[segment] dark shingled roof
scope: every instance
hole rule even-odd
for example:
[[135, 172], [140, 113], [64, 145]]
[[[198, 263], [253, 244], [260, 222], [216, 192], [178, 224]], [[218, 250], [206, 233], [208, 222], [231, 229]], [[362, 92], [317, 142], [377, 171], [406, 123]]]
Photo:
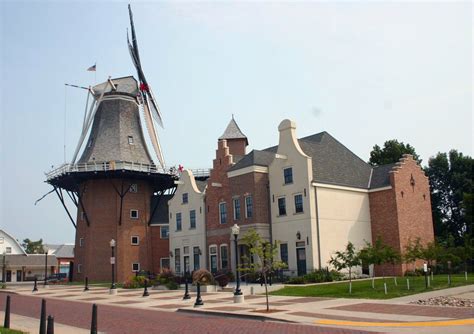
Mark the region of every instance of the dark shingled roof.
[[[333, 137], [328, 132], [321, 132], [298, 140], [303, 152], [312, 158], [313, 172], [313, 181], [328, 184], [351, 187], [366, 189], [373, 188], [377, 188], [389, 185], [388, 173], [391, 169], [392, 165], [388, 166], [380, 166], [378, 171], [374, 171], [371, 184], [369, 185], [372, 167], [356, 155]], [[229, 170], [232, 171], [254, 165], [264, 166], [268, 166], [273, 159], [278, 147], [274, 146], [261, 151], [254, 150], [249, 153]]]
[[70, 244], [62, 244], [64, 245], [60, 245], [54, 252], [53, 255], [54, 255], [58, 258], [74, 258], [74, 245]]
[[168, 201], [174, 196], [172, 195], [165, 195], [161, 196], [153, 196], [151, 200], [150, 214], [151, 214], [156, 204], [156, 200], [160, 200], [151, 221], [151, 224], [168, 224], [169, 222], [169, 214]]
[[396, 163], [392, 163], [394, 164], [389, 164], [378, 166], [373, 167], [373, 172], [371, 180], [370, 188], [378, 188], [388, 186], [390, 185], [390, 176], [389, 172], [396, 166]]
[[246, 136], [244, 135], [235, 121], [234, 118], [232, 118], [223, 134], [223, 135], [218, 138], [219, 140], [226, 139], [226, 140], [233, 139], [245, 139], [246, 141], [247, 146], [248, 144], [248, 140]]
[[195, 180], [197, 188], [198, 188], [200, 192], [203, 192], [205, 188], [207, 185], [207, 179], [206, 181], [196, 180]]

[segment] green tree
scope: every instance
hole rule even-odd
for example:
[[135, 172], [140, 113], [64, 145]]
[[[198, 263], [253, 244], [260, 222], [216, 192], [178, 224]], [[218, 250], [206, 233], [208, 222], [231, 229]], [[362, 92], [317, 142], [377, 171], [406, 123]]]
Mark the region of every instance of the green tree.
[[434, 221], [435, 235], [441, 241], [446, 241], [451, 235], [456, 245], [463, 245], [465, 234], [472, 240], [473, 223], [472, 218], [472, 207], [473, 163], [473, 159], [455, 150], [451, 150], [449, 154], [445, 153], [439, 153], [434, 157], [430, 157], [426, 171], [430, 181], [432, 210]]
[[43, 240], [41, 239], [34, 241], [27, 238], [23, 240], [22, 246], [25, 250], [27, 254], [42, 254], [44, 253], [44, 249]]
[[413, 272], [415, 272], [416, 268], [416, 267], [415, 263], [417, 259], [421, 259], [423, 246], [421, 243], [421, 239], [420, 238], [416, 238], [414, 242], [410, 239], [404, 250], [403, 258], [406, 263], [412, 263], [413, 267]]
[[335, 256], [332, 256], [329, 262], [329, 264], [333, 265], [338, 271], [345, 269], [349, 269], [349, 293], [352, 294], [352, 268], [361, 264], [361, 261], [352, 242], [348, 242], [345, 251], [339, 251], [335, 252]]
[[417, 155], [414, 148], [409, 144], [405, 144], [395, 139], [385, 141], [383, 149], [377, 145], [374, 146], [370, 154], [370, 158], [369, 163], [373, 166], [377, 166], [387, 164], [396, 163], [401, 159], [404, 154], [409, 154], [413, 155], [414, 160], [416, 160], [420, 165], [422, 160], [421, 160], [418, 154]]
[[249, 247], [250, 256], [252, 257], [253, 261], [249, 261], [245, 268], [241, 268], [240, 270], [258, 274], [262, 277], [264, 281], [266, 300], [266, 310], [269, 311], [268, 284], [268, 277], [274, 273], [275, 271], [286, 267], [286, 264], [275, 259], [278, 249], [278, 241], [273, 244], [265, 240], [253, 229], [249, 229], [242, 237], [242, 242]]
[[[358, 254], [359, 259], [360, 259], [362, 264], [366, 263], [370, 265], [381, 265], [383, 262], [384, 251], [384, 247], [383, 242], [380, 236], [378, 236], [374, 244], [367, 242], [366, 243], [365, 247], [360, 250]], [[375, 288], [375, 269], [372, 276], [372, 288]]]

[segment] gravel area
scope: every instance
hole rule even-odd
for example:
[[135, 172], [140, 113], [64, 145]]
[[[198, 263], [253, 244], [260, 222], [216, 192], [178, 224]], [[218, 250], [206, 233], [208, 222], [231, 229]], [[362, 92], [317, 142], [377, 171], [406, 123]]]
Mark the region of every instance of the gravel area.
[[461, 307], [474, 308], [474, 300], [451, 297], [434, 297], [436, 298], [432, 298], [421, 300], [421, 299], [410, 303], [410, 304], [425, 305], [436, 306], [457, 307]]

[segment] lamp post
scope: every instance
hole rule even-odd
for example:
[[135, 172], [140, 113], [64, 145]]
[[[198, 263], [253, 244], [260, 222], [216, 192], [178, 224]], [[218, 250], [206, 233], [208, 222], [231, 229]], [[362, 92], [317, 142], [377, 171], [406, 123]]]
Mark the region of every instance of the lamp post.
[[47, 246], [43, 246], [43, 248], [45, 256], [45, 272], [44, 277], [45, 275], [44, 282], [44, 287], [46, 288], [48, 287], [47, 278], [47, 262], [48, 250], [49, 250]]
[[244, 301], [244, 297], [240, 288], [240, 274], [238, 269], [239, 267], [238, 246], [238, 236], [240, 231], [240, 227], [236, 224], [234, 224], [231, 228], [232, 235], [234, 236], [235, 247], [236, 275], [236, 288], [234, 294], [234, 303], [241, 303]]
[[6, 282], [6, 251], [3, 252], [3, 256], [2, 273], [2, 283], [5, 284]]
[[115, 251], [116, 241], [113, 239], [109, 242], [111, 249], [111, 256], [110, 261], [112, 269], [112, 281], [110, 290], [110, 294], [116, 294], [117, 292], [117, 290], [115, 282]]

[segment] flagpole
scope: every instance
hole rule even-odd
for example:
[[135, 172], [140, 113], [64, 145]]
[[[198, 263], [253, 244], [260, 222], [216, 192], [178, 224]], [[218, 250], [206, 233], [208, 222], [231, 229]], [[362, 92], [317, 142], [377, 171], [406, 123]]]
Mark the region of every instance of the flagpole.
[[97, 81], [96, 80], [97, 66], [97, 62], [95, 62], [95, 66], [94, 77], [94, 85], [96, 85]]

